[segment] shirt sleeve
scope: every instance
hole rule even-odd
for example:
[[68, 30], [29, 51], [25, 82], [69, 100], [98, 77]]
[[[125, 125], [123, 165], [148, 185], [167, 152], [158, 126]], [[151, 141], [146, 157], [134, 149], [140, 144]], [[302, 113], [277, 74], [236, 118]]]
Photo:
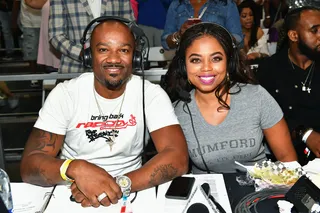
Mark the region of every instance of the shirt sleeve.
[[227, 16], [226, 23], [226, 27], [228, 31], [232, 34], [238, 43], [242, 44], [243, 40], [242, 28], [241, 27], [240, 18], [238, 10], [236, 5], [233, 0], [229, 0], [228, 3], [228, 8], [229, 6], [226, 16]]
[[35, 127], [46, 131], [51, 132], [56, 134], [65, 135], [68, 128], [68, 125], [70, 121], [72, 109], [73, 104], [70, 97], [65, 88], [64, 83], [61, 83], [55, 87], [50, 93], [47, 98], [43, 106], [39, 112], [39, 116], [34, 126]]
[[174, 109], [170, 100], [168, 96], [162, 88], [158, 85], [150, 85], [146, 90], [146, 115], [147, 125], [150, 132], [154, 131], [161, 128], [172, 125], [179, 124], [179, 123], [175, 114]]
[[177, 25], [176, 17], [176, 13], [177, 1], [173, 1], [170, 5], [170, 6], [167, 12], [166, 20], [163, 33], [161, 37], [161, 43], [164, 49], [168, 50], [170, 49], [168, 45], [166, 40], [168, 36], [179, 30], [179, 28]]
[[260, 109], [261, 121], [261, 127], [262, 129], [266, 129], [270, 128], [279, 122], [283, 117], [283, 113], [279, 105], [273, 97], [261, 86], [259, 86]]
[[50, 0], [50, 5], [49, 28], [49, 40], [52, 45], [56, 49], [61, 53], [70, 57], [75, 60], [80, 62], [80, 58], [79, 58], [82, 47], [81, 44], [77, 44], [69, 39], [65, 32], [67, 32], [67, 18], [66, 10], [63, 5], [64, 4], [62, 0]]
[[257, 42], [257, 45], [251, 48], [250, 49], [247, 54], [247, 55], [251, 53], [260, 53], [264, 54], [269, 55], [268, 45], [267, 42], [267, 37], [265, 33]]

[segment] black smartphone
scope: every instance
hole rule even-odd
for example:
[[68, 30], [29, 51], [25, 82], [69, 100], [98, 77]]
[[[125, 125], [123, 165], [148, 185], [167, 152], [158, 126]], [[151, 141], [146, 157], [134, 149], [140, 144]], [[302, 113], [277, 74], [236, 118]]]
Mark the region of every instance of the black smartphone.
[[193, 187], [195, 180], [195, 178], [193, 177], [178, 177], [174, 179], [173, 179], [165, 195], [166, 198], [173, 199], [180, 199], [184, 200], [188, 199]]

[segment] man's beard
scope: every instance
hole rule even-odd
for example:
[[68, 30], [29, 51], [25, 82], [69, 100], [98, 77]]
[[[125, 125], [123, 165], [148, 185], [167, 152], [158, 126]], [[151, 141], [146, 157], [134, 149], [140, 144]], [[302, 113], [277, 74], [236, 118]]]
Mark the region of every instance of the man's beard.
[[307, 45], [304, 41], [300, 40], [299, 39], [298, 46], [298, 47], [301, 53], [306, 56], [311, 60], [316, 61], [314, 60], [319, 60], [320, 56], [320, 51], [317, 50], [317, 48], [318, 46], [313, 49], [312, 49], [308, 46]]
[[105, 78], [104, 84], [108, 89], [112, 90], [116, 90], [118, 88], [123, 84], [124, 80], [122, 79], [121, 79], [117, 81], [110, 81], [106, 79]]
[[[103, 83], [104, 83], [105, 87], [111, 90], [116, 90], [122, 86], [128, 79], [128, 77], [126, 77], [126, 73], [121, 79], [116, 81], [117, 80], [109, 80], [105, 79]], [[121, 64], [103, 64], [102, 67], [104, 69], [110, 68], [114, 68], [125, 69], [125, 66]], [[113, 74], [112, 73], [108, 75], [113, 78], [119, 77], [117, 76], [120, 74]]]

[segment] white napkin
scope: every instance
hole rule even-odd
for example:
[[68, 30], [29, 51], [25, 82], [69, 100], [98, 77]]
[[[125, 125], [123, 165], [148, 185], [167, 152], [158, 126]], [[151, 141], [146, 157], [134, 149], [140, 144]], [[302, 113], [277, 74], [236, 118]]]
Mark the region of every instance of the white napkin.
[[303, 165], [303, 170], [306, 171], [313, 183], [319, 188], [320, 188], [320, 158], [317, 158], [312, 161], [308, 162], [308, 164], [304, 166]]

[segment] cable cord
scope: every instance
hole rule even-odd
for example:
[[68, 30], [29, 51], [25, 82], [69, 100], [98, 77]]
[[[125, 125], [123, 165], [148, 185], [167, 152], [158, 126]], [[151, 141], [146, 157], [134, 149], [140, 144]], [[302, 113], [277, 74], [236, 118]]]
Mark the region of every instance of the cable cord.
[[191, 112], [187, 102], [184, 102], [187, 107], [188, 111], [188, 113], [190, 117], [192, 128], [195, 138], [197, 142], [198, 147], [200, 156], [201, 156], [202, 161], [206, 169], [206, 171], [209, 175], [210, 173], [210, 171], [206, 163], [202, 154], [201, 155], [201, 150], [200, 143], [197, 136], [195, 129], [193, 120]]
[[276, 188], [271, 189], [266, 189], [261, 191], [253, 192], [247, 195], [241, 199], [235, 208], [235, 213], [249, 213], [253, 212], [251, 211], [252, 207], [254, 211], [256, 213], [258, 213], [257, 208], [257, 204], [265, 200], [269, 199], [280, 198], [284, 198], [286, 193], [288, 190], [288, 188]]
[[[144, 164], [147, 160], [146, 151], [146, 141], [145, 143], [146, 137], [146, 131], [147, 127], [146, 122], [145, 103], [145, 79], [144, 66], [143, 59], [142, 60], [141, 66], [142, 76], [142, 98], [143, 116], [143, 148], [142, 159]], [[147, 43], [147, 48], [144, 48], [142, 49], [145, 50], [147, 49], [147, 56], [149, 53], [149, 41], [147, 37], [145, 36], [141, 36], [146, 39]], [[142, 53], [142, 59], [143, 57], [143, 55]]]

